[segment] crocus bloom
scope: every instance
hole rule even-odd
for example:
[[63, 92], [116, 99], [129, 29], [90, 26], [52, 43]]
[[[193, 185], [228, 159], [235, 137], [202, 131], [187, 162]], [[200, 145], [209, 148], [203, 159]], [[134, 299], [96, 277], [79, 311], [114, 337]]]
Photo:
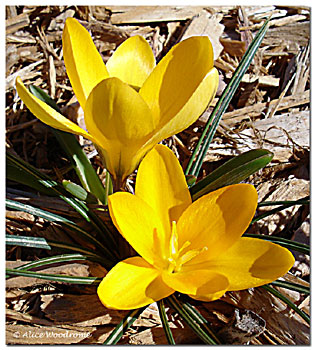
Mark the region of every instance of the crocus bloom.
[[140, 256], [131, 257], [116, 264], [103, 279], [98, 288], [97, 293], [102, 303], [108, 308], [121, 309], [132, 309], [141, 307], [168, 296], [176, 291], [190, 295], [194, 300], [211, 301], [219, 298], [227, 291], [235, 291], [258, 286], [271, 282], [286, 273], [293, 265], [294, 259], [291, 253], [283, 247], [261, 239], [241, 237], [251, 221], [257, 207], [257, 193], [254, 187], [248, 184], [231, 185], [207, 194], [192, 203], [183, 172], [175, 155], [165, 146], [157, 145], [144, 158], [140, 164], [136, 181], [135, 195], [124, 192], [117, 192], [109, 197], [109, 209], [113, 222], [119, 231]]
[[111, 174], [114, 181], [123, 182], [126, 177], [133, 172], [145, 154], [160, 141], [183, 130], [193, 123], [200, 116], [214, 96], [218, 85], [218, 72], [213, 66], [213, 49], [208, 37], [191, 37], [174, 46], [156, 66], [154, 55], [148, 43], [140, 36], [130, 37], [119, 46], [105, 65], [87, 30], [73, 18], [67, 18], [63, 35], [63, 54], [68, 76], [76, 96], [84, 112], [86, 131], [51, 108], [29, 93], [19, 78], [17, 78], [16, 85], [20, 97], [35, 116], [45, 123], [55, 128], [86, 137], [94, 143], [103, 157], [106, 167]]

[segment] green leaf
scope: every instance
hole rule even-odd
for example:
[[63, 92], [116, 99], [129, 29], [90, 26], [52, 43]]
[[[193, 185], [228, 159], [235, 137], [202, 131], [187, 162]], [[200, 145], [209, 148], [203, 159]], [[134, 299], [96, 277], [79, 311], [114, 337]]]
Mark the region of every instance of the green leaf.
[[[198, 177], [198, 175], [207, 151], [220, 121], [237, 89], [241, 81], [261, 43], [266, 33], [270, 19], [268, 19], [256, 35], [245, 53], [233, 75], [231, 80], [224, 90], [220, 98], [210, 116], [206, 124], [203, 132], [196, 146], [188, 164], [185, 173], [187, 175], [189, 174]], [[196, 158], [194, 163], [195, 156]]]
[[197, 180], [196, 176], [190, 175], [186, 175], [185, 178], [186, 178], [186, 182], [188, 186], [189, 187], [193, 186], [196, 182]]
[[40, 180], [32, 174], [28, 172], [22, 167], [17, 165], [16, 163], [12, 162], [12, 159], [10, 155], [8, 156], [7, 154], [6, 161], [6, 177], [7, 179], [27, 186], [43, 194], [51, 196], [57, 196], [56, 192], [46, 186], [42, 184]]
[[13, 269], [6, 269], [6, 274], [12, 276], [17, 276], [32, 277], [46, 280], [65, 283], [78, 284], [96, 285], [100, 283], [102, 279], [103, 278], [93, 277], [70, 276], [66, 275], [60, 274], [52, 274], [36, 272], [28, 271]]
[[167, 340], [170, 345], [176, 345], [176, 344], [174, 339], [168, 322], [164, 304], [164, 302], [165, 301], [161, 300], [157, 302], [159, 313], [160, 319], [166, 336]]
[[197, 335], [204, 343], [213, 345], [217, 345], [217, 343], [215, 339], [213, 339], [212, 335], [207, 332], [204, 328], [202, 324], [194, 318], [192, 318], [190, 314], [184, 309], [182, 303], [176, 298], [174, 294], [170, 296], [166, 299], [166, 300], [169, 304], [179, 314], [188, 325]]
[[306, 205], [310, 204], [310, 196], [306, 196], [306, 197], [297, 200], [289, 201], [265, 201], [258, 203], [258, 207], [270, 206], [287, 205], [300, 205], [304, 204]]
[[108, 205], [108, 196], [112, 194], [113, 194], [113, 186], [110, 174], [107, 170], [105, 177], [105, 181], [106, 195], [106, 203], [103, 204]]
[[193, 319], [200, 324], [200, 325], [212, 338], [217, 344], [220, 344], [221, 343], [217, 336], [216, 336], [214, 332], [210, 327], [210, 325], [207, 319], [206, 319], [199, 313], [197, 309], [192, 306], [191, 304], [186, 301], [183, 301], [182, 304], [183, 308], [191, 317]]
[[63, 180], [62, 183], [62, 184], [67, 191], [72, 195], [80, 200], [90, 204], [97, 204], [98, 202], [97, 198], [91, 193], [86, 191], [84, 188], [79, 185], [67, 180]]
[[115, 328], [111, 333], [104, 343], [104, 345], [113, 345], [117, 344], [124, 334], [128, 329], [137, 319], [140, 315], [146, 308], [147, 306], [131, 311], [130, 311]]
[[308, 198], [310, 197], [308, 196], [304, 198], [303, 198], [300, 200], [294, 201], [290, 201], [287, 203], [278, 207], [265, 212], [253, 218], [252, 223], [256, 222], [266, 217], [274, 214], [280, 211], [288, 208], [292, 206], [299, 205], [307, 205], [310, 203]]
[[22, 236], [10, 235], [6, 235], [6, 244], [9, 245], [15, 245], [25, 247], [43, 249], [51, 250], [52, 249], [48, 242], [47, 242], [45, 238], [41, 237], [32, 237]]
[[277, 297], [284, 302], [297, 313], [309, 324], [310, 324], [310, 318], [304, 311], [300, 309], [290, 300], [277, 290], [274, 288], [268, 285], [265, 285], [261, 287], [263, 288], [269, 292]]
[[[105, 198], [105, 189], [100, 180], [93, 167], [91, 163], [82, 149], [75, 136], [66, 132], [50, 128], [54, 134], [60, 144], [62, 148], [66, 153], [69, 159], [79, 178], [81, 183], [85, 190], [91, 193], [97, 197], [104, 205], [107, 201], [107, 198]], [[38, 87], [31, 85], [30, 88], [31, 93], [44, 102], [56, 110], [61, 113], [60, 109], [52, 99], [42, 90]]]
[[[87, 207], [80, 202], [73, 198], [69, 198], [69, 194], [62, 185], [45, 174], [39, 171], [34, 167], [20, 158], [15, 156], [10, 153], [6, 154], [7, 163], [9, 163], [16, 168], [18, 168], [19, 176], [16, 181], [23, 184], [23, 180], [24, 176], [33, 177], [34, 181], [45, 187], [47, 189], [54, 195], [59, 197], [64, 200], [80, 213], [87, 221], [90, 221], [87, 211]], [[37, 188], [31, 187], [35, 189]]]
[[117, 256], [117, 243], [114, 238], [112, 233], [104, 222], [91, 210], [88, 207], [84, 202], [77, 199], [69, 196], [70, 195], [61, 184], [53, 180], [48, 176], [44, 174], [37, 170], [37, 169], [20, 158], [13, 155], [9, 153], [6, 154], [7, 162], [11, 162], [13, 165], [21, 170], [21, 177], [16, 180], [18, 182], [22, 181], [23, 176], [27, 174], [34, 177], [34, 181], [37, 181], [71, 206], [88, 222], [92, 225], [101, 240], [112, 249], [110, 254], [114, 257]]
[[279, 280], [269, 283], [273, 286], [275, 286], [288, 289], [309, 295], [310, 294], [310, 290], [309, 288], [299, 284], [291, 282]]
[[30, 92], [39, 99], [47, 104], [61, 114], [61, 110], [60, 109], [56, 103], [48, 94], [38, 87], [33, 85], [30, 85], [29, 88]]
[[304, 254], [310, 255], [310, 248], [308, 245], [280, 237], [275, 236], [271, 236], [259, 234], [252, 234], [247, 233], [243, 234], [243, 237], [249, 237], [254, 238], [267, 240], [280, 245], [288, 249], [300, 252]]
[[62, 225], [91, 243], [97, 248], [101, 250], [107, 256], [111, 257], [111, 252], [98, 240], [92, 235], [73, 222], [61, 216], [35, 207], [17, 202], [12, 200], [6, 199], [6, 207], [16, 210], [23, 211], [42, 218], [51, 222], [57, 223]]
[[25, 270], [23, 271], [29, 270], [35, 268], [44, 267], [48, 267], [46, 266], [50, 265], [58, 263], [68, 263], [74, 261], [95, 261], [100, 262], [100, 260], [96, 258], [97, 257], [91, 255], [73, 254], [64, 254], [60, 255], [54, 256], [40, 259], [27, 263], [15, 268], [15, 270]]
[[229, 160], [219, 167], [206, 177], [190, 188], [190, 191], [193, 201], [204, 195], [219, 188], [230, 185], [239, 183], [254, 173], [268, 164], [272, 160], [273, 154], [266, 150], [258, 149], [256, 150], [251, 150], [235, 157]]
[[30, 248], [37, 248], [50, 250], [53, 248], [58, 248], [64, 250], [81, 253], [85, 255], [94, 257], [97, 261], [102, 262], [102, 264], [107, 270], [113, 267], [114, 263], [104, 256], [97, 253], [87, 248], [80, 246], [72, 244], [54, 241], [52, 240], [47, 240], [42, 237], [32, 237], [12, 235], [6, 235], [6, 245], [20, 246]]

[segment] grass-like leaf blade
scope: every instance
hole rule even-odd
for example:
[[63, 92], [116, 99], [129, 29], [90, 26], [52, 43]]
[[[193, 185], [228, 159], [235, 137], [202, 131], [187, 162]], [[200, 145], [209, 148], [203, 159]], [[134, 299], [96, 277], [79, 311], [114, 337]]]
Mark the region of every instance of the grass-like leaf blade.
[[67, 180], [64, 180], [63, 179], [62, 184], [67, 191], [72, 195], [80, 200], [85, 202], [89, 204], [97, 204], [98, 202], [97, 198], [91, 193], [86, 191], [84, 188], [77, 184]]
[[92, 235], [73, 222], [59, 215], [25, 204], [20, 203], [6, 198], [6, 207], [16, 210], [22, 211], [42, 218], [51, 222], [61, 224], [76, 234], [80, 236], [84, 239], [92, 243], [106, 255], [111, 257], [111, 253], [107, 247], [106, 247], [98, 240]]
[[304, 311], [300, 309], [290, 300], [277, 290], [269, 285], [265, 285], [261, 287], [263, 288], [269, 292], [277, 297], [284, 302], [297, 313], [309, 324], [310, 324], [310, 318]]
[[170, 345], [176, 345], [175, 341], [172, 334], [170, 327], [168, 322], [163, 299], [157, 302], [159, 313], [160, 318], [167, 340]]
[[280, 211], [288, 208], [292, 206], [299, 205], [307, 205], [310, 203], [309, 198], [309, 196], [306, 197], [296, 201], [291, 201], [276, 208], [274, 208], [263, 213], [253, 218], [252, 223], [256, 222], [266, 217], [274, 214]]
[[271, 201], [263, 201], [258, 203], [258, 207], [270, 206], [287, 205], [295, 205], [310, 204], [310, 197], [308, 196], [305, 197], [301, 199], [295, 200]]
[[193, 201], [204, 195], [219, 188], [230, 185], [239, 183], [247, 178], [254, 173], [267, 165], [272, 160], [273, 154], [266, 150], [259, 149], [255, 150], [251, 150], [240, 155], [234, 157], [226, 162], [221, 166], [216, 169], [210, 174], [189, 189], [193, 199]]
[[75, 284], [79, 284], [96, 285], [100, 283], [102, 279], [103, 278], [95, 277], [70, 276], [61, 274], [52, 274], [36, 272], [13, 269], [6, 269], [6, 274], [12, 276], [17, 276], [32, 277], [51, 281], [58, 282]]
[[48, 176], [39, 171], [34, 167], [20, 158], [15, 156], [10, 153], [6, 154], [7, 161], [12, 163], [15, 167], [19, 168], [20, 172], [20, 177], [16, 179], [17, 182], [22, 183], [21, 179], [27, 174], [34, 177], [34, 181], [38, 182], [51, 191], [57, 196], [63, 200], [75, 209], [85, 220], [93, 225], [93, 227], [98, 234], [100, 239], [107, 245], [112, 249], [111, 251], [114, 258], [116, 252], [117, 244], [113, 237], [112, 233], [103, 221], [91, 210], [88, 207], [84, 202], [72, 197], [68, 191], [58, 182], [53, 180]]
[[85, 247], [67, 243], [54, 241], [52, 240], [48, 240], [42, 237], [32, 237], [12, 235], [6, 235], [6, 245], [12, 245], [24, 247], [29, 248], [37, 248], [50, 250], [53, 248], [60, 248], [58, 249], [74, 252], [81, 253], [85, 255], [92, 256], [98, 261], [102, 263], [102, 265], [108, 269], [113, 268], [113, 262], [109, 260], [105, 256], [95, 252]]
[[271, 286], [275, 286], [288, 289], [309, 295], [310, 294], [310, 290], [309, 288], [299, 284], [287, 281], [277, 280], [269, 284], [273, 285]]
[[44, 237], [32, 237], [24, 236], [10, 235], [6, 235], [6, 245], [14, 245], [31, 248], [45, 249], [50, 250], [53, 248], [51, 246]]
[[176, 311], [187, 324], [205, 344], [217, 345], [216, 341], [209, 333], [205, 331], [204, 327], [194, 318], [192, 318], [190, 314], [183, 308], [182, 303], [173, 295], [169, 296], [166, 300], [171, 307]]
[[[203, 132], [194, 150], [186, 169], [185, 174], [190, 175], [198, 176], [200, 170], [207, 151], [220, 121], [237, 89], [241, 81], [260, 45], [266, 33], [270, 19], [268, 19], [258, 32], [246, 51], [233, 75], [231, 80], [224, 90], [220, 98], [210, 116], [206, 124]], [[195, 156], [196, 158], [194, 163]]]
[[7, 180], [10, 180], [22, 184], [31, 188], [43, 194], [50, 196], [59, 196], [56, 192], [42, 183], [40, 178], [31, 173], [32, 172], [25, 171], [25, 168], [21, 166], [16, 162], [12, 161], [14, 156], [10, 154], [6, 154], [6, 176]]
[[53, 264], [67, 263], [75, 261], [95, 261], [99, 262], [99, 260], [95, 256], [78, 254], [77, 253], [73, 254], [74, 253], [70, 254], [65, 254], [48, 257], [29, 262], [29, 263], [24, 264], [15, 268], [15, 270], [24, 270], [24, 271], [36, 268], [42, 267], [46, 267]]
[[124, 334], [128, 329], [137, 319], [140, 315], [146, 308], [147, 307], [143, 307], [138, 309], [130, 311], [115, 328], [111, 333], [107, 339], [105, 340], [104, 345], [113, 345], [117, 344]]
[[303, 253], [304, 254], [310, 255], [310, 248], [308, 245], [298, 242], [297, 242], [287, 239], [281, 237], [273, 236], [258, 234], [254, 234], [247, 233], [243, 234], [243, 237], [249, 237], [253, 238], [262, 239], [278, 244], [288, 249]]
[[[31, 176], [39, 183], [47, 189], [56, 196], [57, 196], [64, 200], [69, 204], [88, 221], [91, 221], [87, 212], [88, 208], [80, 202], [74, 199], [69, 196], [69, 192], [66, 191], [62, 185], [45, 174], [39, 171], [34, 167], [20, 158], [15, 156], [10, 153], [6, 154], [7, 163], [9, 163], [19, 170], [19, 176], [16, 181], [23, 184], [23, 176]], [[31, 183], [29, 186], [31, 187]]]
[[[75, 136], [66, 132], [50, 128], [68, 157], [79, 178], [81, 183], [85, 190], [92, 193], [104, 204], [108, 201], [105, 197], [106, 192], [104, 187], [101, 182], [92, 165], [88, 158], [82, 149]], [[61, 113], [61, 111], [55, 102], [51, 97], [38, 87], [31, 85], [30, 88], [31, 93], [54, 109]]]
[[182, 305], [183, 307], [193, 319], [197, 322], [199, 322], [200, 326], [204, 328], [207, 333], [210, 334], [214, 341], [218, 344], [220, 344], [221, 343], [217, 336], [216, 336], [214, 332], [210, 327], [210, 325], [208, 321], [199, 313], [197, 309], [193, 307], [190, 303], [186, 301], [182, 301]]

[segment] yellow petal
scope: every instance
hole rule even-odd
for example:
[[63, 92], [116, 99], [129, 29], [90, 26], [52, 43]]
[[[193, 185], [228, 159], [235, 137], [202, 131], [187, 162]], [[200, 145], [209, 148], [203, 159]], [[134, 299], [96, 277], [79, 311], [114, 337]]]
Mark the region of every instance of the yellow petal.
[[109, 78], [100, 82], [91, 92], [89, 96], [84, 110], [85, 116], [85, 121], [87, 128], [91, 134], [99, 139], [103, 147], [107, 152], [109, 164], [105, 164], [114, 177], [119, 176], [124, 177], [130, 174], [136, 167], [141, 159], [135, 158], [138, 149], [146, 142], [155, 126], [153, 122], [151, 113], [147, 105], [136, 91], [127, 84], [116, 78]]
[[97, 293], [101, 301], [107, 308], [124, 310], [131, 309], [135, 309], [152, 303], [168, 296], [174, 292], [172, 289], [165, 285], [160, 276], [160, 272], [140, 257], [133, 257], [120, 262], [107, 274], [98, 287]]
[[190, 98], [178, 113], [169, 120], [163, 118], [163, 119], [157, 128], [157, 132], [153, 135], [151, 139], [147, 141], [146, 145], [143, 147], [149, 147], [153, 144], [154, 145], [162, 140], [182, 131], [196, 121], [203, 112], [204, 112], [208, 105], [214, 97], [216, 93], [218, 85], [218, 71], [214, 68], [210, 70], [210, 71], [202, 81]]
[[190, 270], [192, 271], [172, 273], [164, 272], [162, 276], [163, 281], [171, 288], [179, 292], [200, 297], [204, 296], [204, 298], [214, 298], [218, 299], [225, 293], [228, 288], [228, 281], [226, 277], [220, 274], [215, 271], [205, 270]]
[[160, 242], [165, 242], [164, 230], [163, 229], [159, 218], [150, 206], [141, 199], [136, 196], [126, 192], [117, 192], [109, 196], [109, 211], [114, 224], [122, 235], [130, 244], [146, 261], [152, 265], [158, 266], [163, 265], [160, 248], [161, 244]]
[[145, 80], [149, 75], [155, 66], [155, 58], [149, 45], [143, 37], [139, 36], [133, 36], [124, 41], [115, 51], [106, 64], [106, 66], [110, 76], [118, 78], [130, 85], [138, 88], [142, 86]]
[[206, 76], [213, 67], [213, 52], [211, 44], [208, 37], [191, 37], [174, 46], [155, 68], [142, 87], [139, 92], [151, 109], [154, 117], [158, 122], [159, 125], [163, 125], [178, 113], [188, 101]]
[[229, 290], [240, 290], [260, 286], [271, 282], [287, 273], [294, 263], [294, 258], [290, 251], [276, 244], [264, 240], [252, 238], [242, 237], [225, 252], [210, 262], [203, 265], [227, 277], [229, 281]]
[[215, 286], [213, 286], [211, 281], [207, 284], [206, 284], [197, 292], [201, 294], [194, 294], [196, 295], [189, 294], [190, 297], [197, 300], [205, 302], [209, 302], [214, 301], [219, 299], [224, 295], [227, 290], [228, 289], [222, 289], [218, 291], [215, 288]]
[[255, 189], [252, 185], [244, 184], [238, 184], [225, 187], [210, 193], [200, 198], [191, 205], [183, 214], [180, 218], [177, 227], [179, 238], [179, 247], [187, 241], [192, 242], [188, 249], [198, 249], [206, 247], [207, 249], [186, 264], [189, 265], [199, 262], [212, 259], [235, 243], [245, 231], [254, 216], [257, 204], [257, 193]]
[[109, 76], [105, 65], [93, 42], [91, 37], [87, 30], [74, 18], [67, 18], [62, 38], [63, 46], [63, 53], [66, 70], [75, 94], [82, 108], [85, 107], [86, 100], [91, 91], [100, 81]]
[[140, 164], [138, 171], [135, 190], [136, 195], [142, 199], [151, 206], [162, 222], [167, 239], [165, 249], [168, 249], [168, 244], [171, 232], [171, 225], [172, 221], [177, 221], [183, 212], [191, 203], [190, 193], [188, 189], [183, 171], [178, 160], [171, 150], [162, 145], [156, 145], [144, 158]]
[[29, 92], [22, 82], [19, 76], [16, 80], [16, 86], [18, 93], [20, 97], [31, 112], [39, 119], [44, 123], [52, 127], [57, 129], [75, 134], [81, 135], [93, 141], [93, 142], [97, 142], [95, 138], [77, 125], [62, 115], [42, 101]]

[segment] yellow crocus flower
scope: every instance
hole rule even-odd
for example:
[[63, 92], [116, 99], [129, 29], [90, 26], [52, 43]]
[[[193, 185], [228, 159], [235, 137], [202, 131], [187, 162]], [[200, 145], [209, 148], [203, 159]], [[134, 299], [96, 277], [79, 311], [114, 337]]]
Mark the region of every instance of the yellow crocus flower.
[[100, 152], [115, 184], [121, 184], [134, 171], [145, 154], [160, 141], [187, 128], [200, 116], [214, 96], [218, 85], [218, 72], [213, 66], [213, 49], [208, 37], [202, 36], [189, 38], [174, 46], [157, 65], [149, 44], [140, 36], [130, 37], [119, 46], [105, 65], [88, 32], [76, 19], [67, 18], [63, 34], [63, 52], [66, 69], [75, 94], [83, 110], [87, 132], [30, 94], [19, 78], [15, 81], [19, 96], [34, 115], [46, 124], [58, 129], [83, 136], [91, 140]]
[[157, 145], [144, 158], [140, 164], [136, 180], [135, 195], [124, 192], [117, 192], [109, 197], [109, 209], [112, 220], [119, 231], [140, 256], [131, 257], [116, 264], [103, 279], [98, 288], [97, 293], [102, 303], [108, 308], [121, 309], [134, 309], [144, 306], [168, 296], [177, 291], [203, 301], [211, 301], [219, 298], [227, 291], [235, 291], [260, 286], [273, 281], [287, 272], [294, 263], [293, 255], [285, 248], [267, 241], [253, 238], [241, 237], [251, 222], [257, 206], [257, 193], [254, 187], [248, 184], [240, 184], [228, 186], [207, 194], [192, 203], [191, 198], [182, 169], [175, 155], [165, 146]]

